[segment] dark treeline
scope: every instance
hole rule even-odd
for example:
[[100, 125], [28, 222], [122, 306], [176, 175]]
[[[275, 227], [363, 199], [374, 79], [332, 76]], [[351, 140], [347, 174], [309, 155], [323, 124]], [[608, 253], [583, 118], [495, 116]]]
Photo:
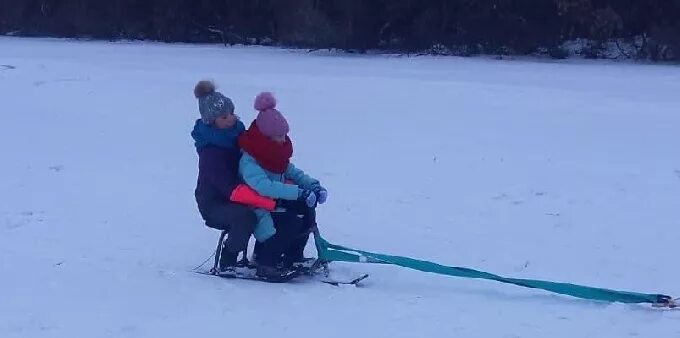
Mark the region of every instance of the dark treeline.
[[77, 37], [104, 39], [146, 39], [173, 42], [218, 42], [228, 44], [268, 44], [308, 48], [333, 48], [361, 52], [371, 49], [405, 52], [446, 53], [461, 55], [488, 54], [525, 54], [546, 53], [554, 57], [567, 57], [563, 42], [581, 38], [588, 41], [587, 57], [600, 57], [608, 42], [616, 41], [635, 47], [630, 57], [658, 60], [680, 60], [680, 0], [283, 0], [0, 0], [0, 34], [27, 36]]

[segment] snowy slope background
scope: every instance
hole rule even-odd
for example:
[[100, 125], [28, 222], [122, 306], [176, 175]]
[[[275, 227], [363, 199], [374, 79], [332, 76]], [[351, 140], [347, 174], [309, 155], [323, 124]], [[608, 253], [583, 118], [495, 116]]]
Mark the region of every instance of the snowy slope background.
[[363, 288], [335, 287], [311, 281], [287, 285], [222, 280], [189, 272], [212, 252], [218, 233], [203, 226], [192, 197], [198, 162], [189, 133], [198, 113], [192, 89], [197, 80], [211, 77], [232, 100], [246, 125], [255, 117], [251, 101], [259, 91], [271, 90], [279, 97], [279, 108], [289, 118], [297, 165], [321, 180], [330, 192], [329, 202], [318, 211], [323, 235], [331, 242], [368, 250], [416, 257], [523, 278], [538, 278], [635, 291], [680, 295], [680, 268], [677, 263], [680, 236], [680, 67], [603, 62], [496, 61], [482, 58], [353, 56], [262, 48], [230, 48], [176, 44], [84, 42], [0, 37], [0, 337], [206, 337], [210, 336], [269, 337], [598, 337], [602, 338], [680, 336], [680, 313], [641, 306], [592, 302], [496, 283], [439, 276], [388, 266], [336, 264], [339, 270], [371, 273]]

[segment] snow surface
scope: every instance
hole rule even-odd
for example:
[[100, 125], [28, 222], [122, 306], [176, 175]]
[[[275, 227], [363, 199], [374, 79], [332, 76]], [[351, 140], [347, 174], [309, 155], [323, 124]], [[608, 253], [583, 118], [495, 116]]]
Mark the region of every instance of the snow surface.
[[273, 90], [291, 126], [297, 165], [322, 180], [330, 192], [329, 202], [318, 211], [323, 235], [331, 242], [372, 251], [411, 256], [523, 278], [538, 278], [635, 291], [680, 295], [680, 269], [676, 263], [680, 231], [680, 108], [680, 67], [604, 62], [495, 61], [483, 58], [356, 56], [262, 48], [227, 48], [205, 45], [87, 42], [41, 39], [0, 38], [0, 186], [0, 337], [538, 337], [680, 337], [680, 312], [654, 310], [647, 306], [599, 303], [491, 282], [446, 277], [387, 266], [337, 264], [339, 270], [371, 273], [363, 288], [335, 287], [311, 281], [285, 285], [218, 279], [189, 272], [212, 252], [218, 233], [203, 226], [192, 197], [198, 162], [189, 133], [198, 114], [192, 86], [200, 79], [213, 78], [234, 101], [246, 125], [255, 117], [251, 102], [258, 91]]

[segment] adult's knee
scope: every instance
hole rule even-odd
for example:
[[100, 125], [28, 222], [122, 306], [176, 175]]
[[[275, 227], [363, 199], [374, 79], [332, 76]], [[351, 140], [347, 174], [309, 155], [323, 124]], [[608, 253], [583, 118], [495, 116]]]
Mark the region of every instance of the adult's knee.
[[252, 232], [257, 222], [257, 218], [253, 209], [242, 205], [228, 203], [230, 204], [224, 204], [211, 210], [206, 216], [206, 225], [213, 228], [232, 231], [236, 228]]
[[257, 218], [253, 209], [252, 208], [240, 205], [234, 205], [234, 208], [232, 208], [232, 221], [231, 227], [240, 227], [251, 232], [253, 231], [257, 223]]

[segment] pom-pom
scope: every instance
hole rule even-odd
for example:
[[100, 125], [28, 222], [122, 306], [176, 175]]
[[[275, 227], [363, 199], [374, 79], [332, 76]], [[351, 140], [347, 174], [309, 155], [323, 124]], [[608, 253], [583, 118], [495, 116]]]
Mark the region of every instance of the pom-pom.
[[263, 92], [259, 94], [258, 94], [255, 100], [254, 104], [254, 108], [258, 111], [264, 111], [270, 109], [272, 109], [276, 107], [276, 100], [271, 92]]
[[194, 89], [194, 94], [196, 98], [200, 98], [213, 93], [215, 92], [215, 86], [213, 82], [205, 80], [201, 81], [199, 81], [196, 85]]

